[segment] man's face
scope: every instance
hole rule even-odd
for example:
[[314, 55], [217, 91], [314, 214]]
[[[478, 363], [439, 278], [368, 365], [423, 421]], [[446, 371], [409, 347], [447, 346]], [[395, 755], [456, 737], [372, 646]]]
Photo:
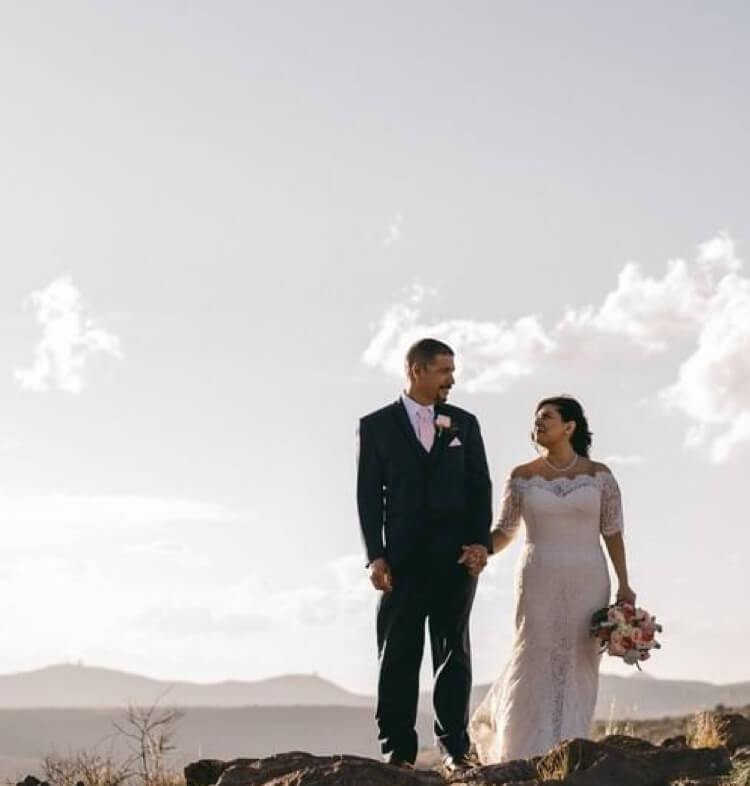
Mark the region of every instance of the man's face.
[[414, 366], [412, 370], [412, 378], [415, 386], [421, 396], [437, 403], [446, 401], [453, 385], [455, 368], [453, 356], [448, 354], [437, 354], [426, 367]]

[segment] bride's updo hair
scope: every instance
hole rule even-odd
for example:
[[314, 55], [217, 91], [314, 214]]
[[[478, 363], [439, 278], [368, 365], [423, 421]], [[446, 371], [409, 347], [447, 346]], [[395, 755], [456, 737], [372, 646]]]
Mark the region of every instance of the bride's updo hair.
[[539, 402], [535, 410], [536, 414], [544, 405], [550, 405], [557, 409], [561, 416], [563, 422], [575, 422], [576, 426], [571, 438], [571, 445], [576, 453], [585, 458], [589, 458], [589, 450], [592, 443], [592, 434], [581, 404], [571, 396], [563, 395], [559, 396], [546, 398]]

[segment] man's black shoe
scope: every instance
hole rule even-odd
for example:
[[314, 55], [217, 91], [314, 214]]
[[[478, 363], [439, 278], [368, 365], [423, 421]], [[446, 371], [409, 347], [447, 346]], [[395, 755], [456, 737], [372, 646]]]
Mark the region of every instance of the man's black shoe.
[[442, 761], [443, 770], [446, 777], [453, 777], [457, 775], [462, 775], [475, 768], [481, 765], [476, 757], [468, 752], [458, 756], [446, 755]]

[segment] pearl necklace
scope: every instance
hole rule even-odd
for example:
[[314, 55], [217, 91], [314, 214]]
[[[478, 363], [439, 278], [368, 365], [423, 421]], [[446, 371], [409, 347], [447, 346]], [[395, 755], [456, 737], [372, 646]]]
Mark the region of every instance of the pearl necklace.
[[567, 465], [563, 467], [558, 467], [548, 460], [545, 456], [541, 456], [542, 460], [552, 469], [557, 472], [565, 472], [573, 468], [579, 459], [579, 456], [576, 452], [572, 461]]

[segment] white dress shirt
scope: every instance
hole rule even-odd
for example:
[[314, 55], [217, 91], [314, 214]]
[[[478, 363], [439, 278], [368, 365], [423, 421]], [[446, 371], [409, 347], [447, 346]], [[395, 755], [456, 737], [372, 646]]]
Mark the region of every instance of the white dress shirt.
[[405, 407], [411, 423], [415, 431], [417, 438], [419, 438], [419, 433], [418, 410], [429, 412], [430, 417], [433, 421], [435, 414], [434, 405], [425, 406], [420, 404], [412, 399], [407, 394], [402, 393], [400, 397], [401, 401]]

